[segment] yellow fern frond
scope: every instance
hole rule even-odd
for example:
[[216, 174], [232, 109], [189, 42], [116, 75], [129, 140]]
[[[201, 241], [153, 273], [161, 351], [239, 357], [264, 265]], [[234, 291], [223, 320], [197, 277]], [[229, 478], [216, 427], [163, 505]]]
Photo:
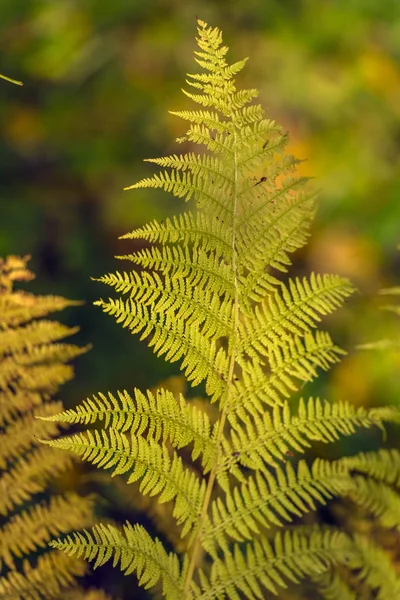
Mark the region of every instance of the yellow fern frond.
[[310, 469], [305, 461], [300, 461], [295, 469], [289, 462], [283, 466], [277, 465], [273, 472], [256, 472], [254, 477], [249, 477], [240, 485], [229, 491], [224, 499], [220, 498], [211, 503], [210, 511], [212, 515], [203, 535], [203, 543], [208, 552], [216, 556], [216, 548], [218, 544], [225, 552], [229, 551], [230, 537], [237, 541], [252, 540], [259, 536], [265, 528], [269, 529], [273, 525], [280, 527], [286, 522], [291, 522], [294, 516], [300, 517], [310, 511], [316, 509], [316, 501], [322, 505], [335, 496], [347, 494], [355, 485], [346, 466], [340, 463], [332, 463], [317, 459]]
[[200, 481], [194, 472], [184, 467], [182, 460], [176, 452], [169, 453], [165, 446], [161, 446], [151, 438], [147, 439], [135, 433], [127, 436], [111, 428], [108, 433], [104, 430], [99, 431], [95, 430], [56, 440], [41, 441], [46, 444], [53, 447], [71, 451], [98, 466], [106, 469], [113, 468], [112, 476], [129, 472], [128, 484], [140, 479], [140, 489], [143, 494], [159, 495], [159, 502], [174, 501], [175, 505], [174, 514], [179, 524], [185, 523], [184, 532], [188, 530], [196, 519], [204, 496], [205, 488], [205, 481]]
[[182, 395], [177, 399], [173, 393], [159, 387], [154, 395], [150, 390], [145, 394], [135, 388], [133, 397], [125, 390], [114, 395], [110, 393], [108, 395], [100, 394], [84, 401], [74, 409], [69, 409], [63, 412], [49, 416], [40, 416], [42, 420], [64, 423], [81, 423], [86, 425], [103, 421], [103, 428], [122, 433], [129, 431], [131, 435], [144, 435], [156, 442], [163, 442], [170, 441], [173, 446], [178, 449], [193, 443], [192, 457], [193, 461], [201, 455], [203, 464], [209, 463], [213, 453], [212, 430], [208, 415], [186, 401]]
[[[54, 321], [36, 319], [73, 303], [58, 297], [40, 297], [14, 290], [15, 282], [32, 280], [33, 274], [26, 268], [27, 258], [12, 256], [4, 260], [0, 259], [0, 511], [2, 517], [0, 529], [0, 597], [16, 600], [40, 600], [60, 597], [67, 588], [77, 591], [76, 576], [84, 573], [85, 565], [54, 552], [45, 552], [38, 557], [38, 549], [46, 549], [51, 537], [90, 525], [93, 521], [93, 497], [85, 498], [73, 493], [53, 495], [46, 488], [49, 481], [71, 466], [71, 458], [58, 455], [54, 449], [39, 446], [38, 437], [50, 437], [59, 433], [60, 425], [43, 418], [63, 409], [61, 402], [51, 400], [51, 395], [58, 390], [60, 385], [72, 378], [72, 366], [65, 364], [88, 349], [61, 342], [63, 338], [76, 332], [76, 328], [68, 328]], [[34, 413], [43, 416], [42, 420], [35, 419]], [[45, 502], [42, 495], [47, 491]]]
[[114, 567], [119, 564], [122, 571], [128, 574], [136, 571], [141, 585], [147, 588], [154, 586], [161, 579], [165, 597], [174, 600], [182, 596], [182, 588], [180, 568], [178, 557], [174, 554], [166, 552], [162, 544], [156, 537], [154, 541], [143, 527], [137, 525], [133, 527], [128, 522], [121, 531], [111, 525], [105, 526], [101, 524], [93, 527], [92, 532], [86, 531], [67, 536], [64, 541], [53, 541], [50, 546], [66, 551], [70, 556], [75, 555], [94, 562], [94, 569], [112, 559]]
[[55, 552], [47, 552], [46, 554], [39, 557], [35, 566], [31, 565], [28, 560], [24, 560], [22, 566], [22, 571], [18, 571], [10, 570], [4, 577], [0, 577], [0, 597], [7, 598], [12, 598], [12, 600], [34, 600], [53, 599], [59, 597], [63, 590], [71, 586], [75, 583], [76, 577], [81, 576], [85, 573], [86, 569], [82, 562], [71, 560], [68, 556]]
[[309, 535], [287, 530], [283, 534], [277, 533], [272, 544], [265, 537], [247, 544], [241, 549], [236, 543], [233, 550], [213, 562], [209, 580], [203, 573], [201, 577], [201, 587], [195, 586], [193, 597], [197, 600], [206, 600], [220, 597], [235, 600], [240, 598], [263, 599], [264, 595], [263, 588], [274, 594], [278, 593], [279, 587], [287, 587], [289, 582], [297, 582], [305, 577], [323, 573], [332, 564], [346, 563], [353, 552], [351, 542], [345, 534], [335, 531], [314, 531]]

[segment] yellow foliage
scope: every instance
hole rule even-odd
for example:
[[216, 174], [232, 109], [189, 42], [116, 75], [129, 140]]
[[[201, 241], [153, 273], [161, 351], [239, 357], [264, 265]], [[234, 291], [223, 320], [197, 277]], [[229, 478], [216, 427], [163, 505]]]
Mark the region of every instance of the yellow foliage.
[[45, 416], [62, 409], [62, 403], [51, 399], [59, 386], [71, 378], [73, 371], [66, 363], [88, 349], [63, 343], [63, 339], [77, 330], [40, 317], [73, 304], [61, 297], [37, 296], [14, 288], [14, 283], [30, 281], [34, 276], [26, 267], [28, 257], [9, 256], [6, 260], [0, 259], [0, 512], [2, 519], [0, 529], [0, 597], [11, 597], [15, 600], [41, 600], [45, 598], [63, 598], [64, 591], [71, 588], [80, 593], [76, 585], [76, 577], [85, 573], [84, 563], [69, 558], [56, 551], [48, 551], [48, 542], [55, 536], [90, 525], [93, 521], [93, 497], [83, 497], [71, 492], [60, 495], [47, 493], [45, 500], [35, 497], [39, 493], [42, 499], [48, 483], [71, 465], [71, 460], [55, 454], [54, 449], [41, 447], [38, 438], [48, 438], [57, 434], [61, 428], [54, 423], [35, 418], [35, 414]]

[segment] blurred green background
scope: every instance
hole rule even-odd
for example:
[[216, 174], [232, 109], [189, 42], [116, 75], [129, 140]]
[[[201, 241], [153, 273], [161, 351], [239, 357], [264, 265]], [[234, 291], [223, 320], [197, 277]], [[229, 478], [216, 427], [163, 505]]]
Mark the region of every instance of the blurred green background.
[[68, 406], [99, 390], [150, 386], [179, 369], [155, 358], [150, 350], [91, 303], [109, 291], [89, 278], [131, 267], [112, 257], [130, 252], [133, 243], [117, 237], [153, 218], [163, 218], [180, 210], [180, 203], [166, 194], [151, 190], [122, 192], [122, 188], [153, 172], [141, 159], [176, 152], [175, 138], [184, 133], [184, 123], [166, 112], [191, 106], [181, 92], [186, 72], [192, 71], [196, 16], [222, 29], [233, 61], [249, 55], [250, 59], [238, 82], [243, 87], [257, 87], [268, 114], [290, 131], [289, 151], [308, 161], [300, 166], [301, 173], [315, 177], [316, 188], [321, 188], [319, 209], [309, 246], [295, 256], [294, 272], [336, 272], [351, 278], [360, 291], [328, 325], [335, 339], [350, 352], [346, 359], [305, 393], [319, 393], [332, 399], [346, 398], [357, 404], [400, 403], [400, 353], [355, 352], [355, 344], [393, 335], [400, 337], [400, 326], [392, 315], [378, 310], [377, 289], [400, 283], [400, 195], [400, 2], [396, 0], [218, 0], [212, 1], [179, 0], [0, 0], [0, 72], [25, 82], [22, 88], [0, 81], [0, 255], [29, 253], [38, 279], [29, 286], [38, 293], [57, 293], [86, 302], [59, 319], [81, 327], [78, 343], [93, 343], [93, 350], [76, 362], [77, 377], [63, 392]]

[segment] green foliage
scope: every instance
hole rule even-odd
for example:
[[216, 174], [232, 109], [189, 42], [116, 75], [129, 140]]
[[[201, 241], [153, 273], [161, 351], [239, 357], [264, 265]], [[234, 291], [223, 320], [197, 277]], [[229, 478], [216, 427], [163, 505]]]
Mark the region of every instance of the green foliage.
[[[324, 598], [354, 597], [361, 584], [382, 600], [389, 600], [388, 589], [396, 589], [398, 577], [389, 559], [377, 561], [384, 552], [364, 537], [332, 527], [310, 525], [310, 513], [333, 498], [343, 496], [371, 511], [384, 525], [399, 526], [395, 471], [400, 463], [398, 452], [361, 454], [332, 461], [316, 459], [311, 464], [298, 456], [317, 443], [329, 443], [362, 427], [384, 427], [385, 422], [399, 421], [399, 412], [393, 408], [358, 409], [345, 402], [330, 403], [316, 399], [297, 399], [300, 388], [336, 362], [342, 353], [327, 333], [316, 328], [320, 320], [341, 306], [354, 290], [346, 279], [333, 275], [288, 278], [291, 253], [305, 244], [315, 208], [315, 193], [307, 188], [305, 177], [296, 176], [296, 158], [282, 155], [289, 138], [282, 128], [265, 117], [261, 106], [252, 103], [258, 91], [237, 89], [234, 76], [243, 68], [245, 60], [228, 65], [220, 31], [199, 20], [196, 60], [204, 72], [188, 75], [187, 83], [194, 91], [184, 93], [202, 109], [172, 113], [189, 122], [187, 133], [177, 141], [187, 144], [188, 153], [149, 160], [163, 169], [152, 177], [146, 177], [130, 188], [160, 188], [197, 205], [195, 210], [162, 222], [155, 221], [123, 237], [158, 243], [124, 256], [141, 270], [104, 275], [100, 280], [123, 295], [95, 303], [170, 362], [180, 361], [180, 368], [193, 386], [203, 383], [211, 406], [202, 410], [189, 400], [166, 391], [102, 394], [56, 416], [43, 416], [44, 421], [96, 424], [99, 428], [45, 443], [54, 448], [68, 449], [99, 467], [113, 469], [112, 475], [128, 473], [128, 483], [139, 481], [142, 494], [156, 496], [159, 503], [172, 502], [175, 523], [186, 543], [182, 558], [141, 527], [127, 524], [122, 532], [113, 526], [98, 525], [91, 530], [51, 542], [52, 546], [100, 565], [111, 559], [124, 573], [136, 572], [141, 586], [158, 586], [159, 594], [171, 600], [262, 598], [304, 580], [312, 581]], [[205, 153], [193, 152], [196, 145], [205, 146]], [[192, 464], [182, 450], [191, 449]]]
[[66, 363], [88, 350], [59, 341], [77, 331], [44, 318], [47, 314], [75, 304], [60, 297], [52, 296], [38, 296], [14, 289], [14, 281], [30, 281], [34, 275], [26, 268], [27, 258], [9, 256], [5, 261], [0, 258], [0, 524], [0, 598], [18, 600], [60, 599], [70, 590], [84, 598], [84, 591], [77, 587], [76, 577], [86, 572], [84, 563], [70, 559], [55, 550], [48, 551], [48, 543], [51, 538], [92, 524], [94, 519], [93, 510], [93, 497], [83, 497], [73, 492], [44, 494], [50, 482], [71, 466], [71, 457], [57, 453], [53, 448], [41, 446], [37, 437], [52, 437], [59, 433], [61, 427], [49, 421], [35, 419], [34, 414], [45, 417], [62, 408], [61, 402], [52, 400], [60, 385], [69, 380], [73, 374], [72, 367]]

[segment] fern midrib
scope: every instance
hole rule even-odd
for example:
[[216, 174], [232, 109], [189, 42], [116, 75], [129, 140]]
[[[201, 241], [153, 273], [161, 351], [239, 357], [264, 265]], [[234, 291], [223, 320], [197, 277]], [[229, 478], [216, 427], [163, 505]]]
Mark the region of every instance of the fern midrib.
[[237, 133], [235, 127], [233, 132], [234, 140], [234, 153], [233, 157], [234, 161], [234, 179], [233, 194], [232, 227], [232, 257], [231, 261], [232, 267], [234, 292], [233, 307], [233, 314], [232, 337], [233, 341], [227, 380], [227, 397], [222, 409], [218, 430], [215, 443], [216, 450], [214, 463], [209, 476], [198, 524], [196, 538], [194, 539], [193, 548], [184, 584], [183, 597], [188, 600], [191, 582], [197, 562], [203, 551], [201, 543], [203, 531], [206, 523], [206, 518], [211, 500], [213, 490], [217, 479], [219, 458], [222, 448], [222, 440], [230, 402], [230, 396], [232, 392], [234, 371], [236, 361], [235, 344], [239, 321], [239, 295], [237, 271], [236, 258], [236, 216], [238, 196], [238, 173], [237, 150]]

